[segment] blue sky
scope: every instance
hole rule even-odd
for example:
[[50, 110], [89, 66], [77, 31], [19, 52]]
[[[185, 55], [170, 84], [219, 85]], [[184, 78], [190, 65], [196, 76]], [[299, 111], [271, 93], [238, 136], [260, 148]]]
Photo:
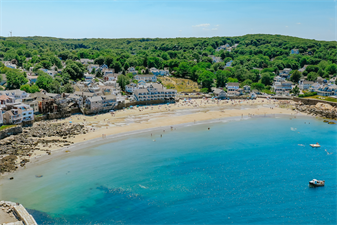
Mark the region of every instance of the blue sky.
[[137, 38], [148, 37], [152, 38], [197, 37], [228, 36], [235, 36], [260, 33], [273, 34], [279, 34], [321, 40], [336, 40], [336, 16], [337, 4], [336, 0], [230, 0], [181, 0], [177, 1], [172, 0], [78, 0], [0, 0], [0, 36], [8, 36], [11, 30], [14, 36], [43, 36], [69, 38]]

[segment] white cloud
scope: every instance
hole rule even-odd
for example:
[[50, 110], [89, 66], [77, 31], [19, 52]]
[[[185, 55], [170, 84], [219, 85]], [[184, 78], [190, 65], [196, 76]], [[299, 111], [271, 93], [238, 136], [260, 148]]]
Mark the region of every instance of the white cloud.
[[288, 26], [284, 26], [287, 28], [288, 28]]
[[299, 23], [298, 21], [297, 25], [301, 25], [300, 21]]
[[217, 28], [219, 25], [216, 25]]
[[212, 28], [212, 30], [218, 30], [218, 28]]
[[192, 26], [193, 27], [208, 27], [211, 25], [209, 24], [200, 24]]

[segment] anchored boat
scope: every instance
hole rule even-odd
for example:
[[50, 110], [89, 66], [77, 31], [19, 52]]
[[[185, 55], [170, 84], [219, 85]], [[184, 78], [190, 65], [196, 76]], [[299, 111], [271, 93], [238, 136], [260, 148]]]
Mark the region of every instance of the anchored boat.
[[324, 186], [325, 185], [325, 181], [323, 180], [324, 181], [314, 179], [310, 181], [309, 182], [309, 186], [315, 187]]
[[310, 144], [310, 146], [314, 148], [318, 148], [322, 146], [318, 145], [320, 144], [318, 143], [314, 144]]

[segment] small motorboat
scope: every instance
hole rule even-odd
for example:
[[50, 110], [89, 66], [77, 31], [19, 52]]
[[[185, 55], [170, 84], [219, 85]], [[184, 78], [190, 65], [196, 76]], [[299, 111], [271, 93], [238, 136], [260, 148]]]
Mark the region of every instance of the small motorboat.
[[314, 148], [318, 148], [322, 146], [318, 145], [320, 144], [318, 143], [314, 144], [310, 144], [310, 146]]
[[325, 185], [325, 181], [323, 180], [324, 181], [314, 179], [310, 181], [309, 182], [309, 186], [315, 187], [324, 186]]
[[43, 175], [36, 175], [37, 178], [39, 178], [43, 177]]

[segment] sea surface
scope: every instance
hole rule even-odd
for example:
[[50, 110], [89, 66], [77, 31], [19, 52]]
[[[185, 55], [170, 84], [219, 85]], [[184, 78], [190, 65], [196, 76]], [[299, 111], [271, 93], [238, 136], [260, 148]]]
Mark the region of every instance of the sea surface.
[[[175, 223], [188, 224], [337, 224], [336, 211], [337, 181], [336, 176], [337, 138], [337, 125], [329, 125], [320, 120], [308, 117], [294, 118], [285, 117], [275, 118], [262, 117], [243, 120], [221, 120], [208, 124], [180, 126], [155, 132], [149, 132], [131, 136], [100, 145], [91, 146], [69, 153], [43, 164], [34, 166], [14, 174], [15, 180], [4, 181], [0, 187], [0, 198], [22, 203], [35, 218], [38, 224], [171, 224]], [[308, 182], [314, 178], [325, 180], [326, 187], [308, 188]], [[322, 147], [317, 149], [311, 148], [309, 144], [320, 142]], [[44, 175], [40, 179], [35, 175]]]

